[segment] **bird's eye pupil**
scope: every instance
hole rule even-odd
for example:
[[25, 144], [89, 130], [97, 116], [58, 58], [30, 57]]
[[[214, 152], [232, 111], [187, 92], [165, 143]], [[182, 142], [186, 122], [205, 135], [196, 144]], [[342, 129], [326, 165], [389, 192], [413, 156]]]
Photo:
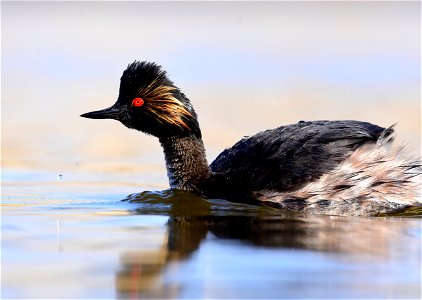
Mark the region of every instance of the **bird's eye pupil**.
[[137, 106], [138, 107], [143, 105], [144, 104], [144, 100], [141, 98], [135, 98], [132, 102], [133, 106]]

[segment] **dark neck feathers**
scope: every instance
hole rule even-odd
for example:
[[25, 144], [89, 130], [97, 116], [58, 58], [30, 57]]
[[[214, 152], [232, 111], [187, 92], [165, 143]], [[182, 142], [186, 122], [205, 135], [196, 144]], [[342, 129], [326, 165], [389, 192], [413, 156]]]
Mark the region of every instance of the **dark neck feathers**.
[[168, 176], [171, 188], [180, 189], [201, 193], [203, 192], [202, 185], [211, 177], [211, 172], [206, 159], [204, 144], [201, 139], [192, 135], [181, 137], [167, 137], [159, 139], [164, 151]]

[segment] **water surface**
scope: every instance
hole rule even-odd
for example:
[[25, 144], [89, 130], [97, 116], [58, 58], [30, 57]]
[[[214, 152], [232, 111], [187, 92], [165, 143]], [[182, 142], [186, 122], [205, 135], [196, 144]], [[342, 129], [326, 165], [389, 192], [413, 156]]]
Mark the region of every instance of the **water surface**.
[[[420, 298], [421, 222], [418, 217], [389, 217], [367, 218], [300, 215], [264, 207], [257, 207], [214, 199], [208, 200], [185, 192], [166, 190], [159, 192], [144, 191], [137, 194], [126, 194], [133, 187], [108, 183], [101, 185], [93, 183], [89, 186], [63, 180], [17, 184], [8, 180], [3, 180], [2, 201], [2, 298], [9, 298], [258, 298]], [[90, 188], [96, 193], [86, 193]]]

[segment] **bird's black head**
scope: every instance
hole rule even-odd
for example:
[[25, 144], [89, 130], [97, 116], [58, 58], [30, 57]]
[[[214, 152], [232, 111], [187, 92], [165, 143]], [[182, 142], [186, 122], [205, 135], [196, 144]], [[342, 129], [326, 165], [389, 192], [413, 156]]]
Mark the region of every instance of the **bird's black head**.
[[140, 62], [136, 61], [128, 66], [121, 78], [118, 100], [114, 105], [107, 109], [85, 113], [80, 116], [95, 119], [115, 119], [119, 121], [127, 127], [142, 131], [160, 138], [165, 137], [194, 135], [200, 139], [201, 135], [196, 114], [190, 102], [180, 90], [167, 78], [166, 73], [159, 65], [149, 62]]

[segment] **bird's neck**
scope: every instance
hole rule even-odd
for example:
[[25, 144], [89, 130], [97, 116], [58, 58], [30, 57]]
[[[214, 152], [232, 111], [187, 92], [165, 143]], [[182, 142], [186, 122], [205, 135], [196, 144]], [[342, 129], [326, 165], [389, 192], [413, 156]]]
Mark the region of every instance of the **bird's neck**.
[[207, 162], [203, 141], [199, 138], [194, 136], [186, 136], [184, 137], [168, 137], [159, 139], [164, 151], [168, 176], [171, 188], [180, 189], [201, 193], [203, 184], [211, 176], [211, 172]]

